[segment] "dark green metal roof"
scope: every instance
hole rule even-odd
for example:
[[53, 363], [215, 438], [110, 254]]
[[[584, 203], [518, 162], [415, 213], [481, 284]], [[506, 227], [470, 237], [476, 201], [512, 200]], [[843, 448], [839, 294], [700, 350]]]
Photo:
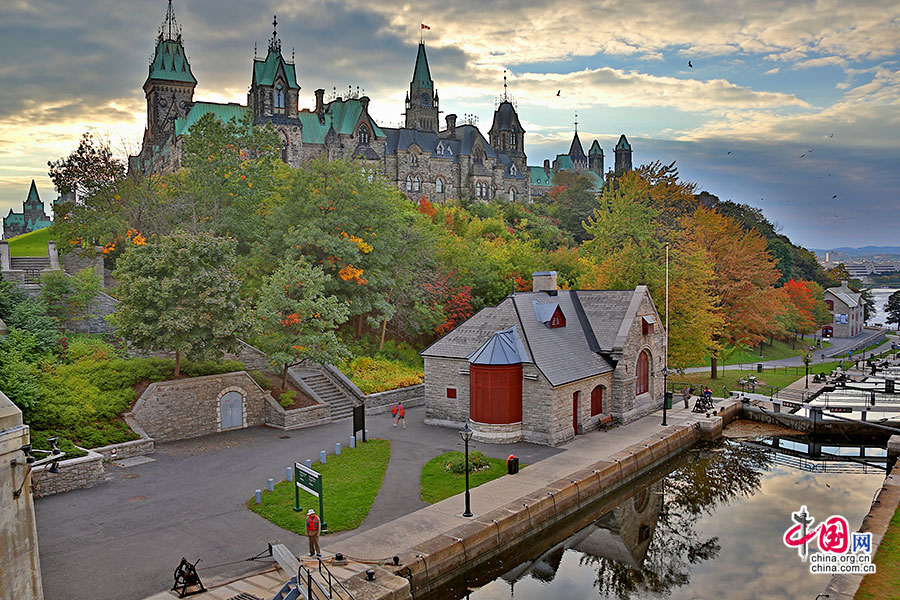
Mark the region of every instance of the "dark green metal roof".
[[196, 84], [197, 82], [193, 75], [182, 44], [180, 41], [166, 40], [160, 39], [157, 43], [154, 57], [149, 68], [149, 73], [147, 81], [156, 80], [184, 82]]
[[552, 177], [552, 171], [549, 176], [545, 172], [543, 166], [529, 166], [531, 185], [546, 186], [551, 185]]
[[175, 120], [175, 135], [182, 135], [187, 133], [190, 128], [205, 114], [210, 113], [220, 120], [227, 123], [233, 118], [239, 121], [247, 114], [248, 107], [236, 104], [220, 104], [208, 102], [196, 102], [186, 116]]
[[411, 83], [413, 88], [420, 88], [433, 89], [433, 81], [430, 74], [424, 43], [420, 42], [415, 66], [413, 78]]
[[265, 60], [254, 59], [254, 76], [255, 84], [259, 86], [270, 86], [274, 85], [274, 80], [278, 72], [279, 66], [283, 68], [287, 84], [289, 89], [300, 89], [296, 81], [295, 66], [285, 61], [280, 52], [270, 49]]
[[[306, 110], [299, 112], [298, 117], [302, 124], [302, 138], [304, 143], [323, 144], [329, 129], [333, 128], [337, 134], [352, 135], [363, 111], [361, 102], [357, 99], [334, 100], [324, 106], [324, 122], [321, 122], [317, 113]], [[369, 118], [368, 123], [371, 127], [374, 137], [383, 139], [387, 135]]]
[[594, 155], [604, 155], [603, 151], [597, 140], [594, 140], [589, 150], [589, 155], [593, 156]]
[[615, 150], [630, 150], [632, 149], [629, 142], [624, 134], [622, 134], [616, 146]]
[[35, 182], [36, 181], [32, 180], [28, 195], [26, 199], [25, 204], [43, 204], [40, 199], [36, 186]]

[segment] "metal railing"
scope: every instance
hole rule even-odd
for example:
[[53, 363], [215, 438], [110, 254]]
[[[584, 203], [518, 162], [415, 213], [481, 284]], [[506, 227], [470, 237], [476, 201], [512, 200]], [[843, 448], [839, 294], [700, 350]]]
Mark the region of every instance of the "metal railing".
[[317, 571], [309, 568], [301, 563], [298, 571], [297, 582], [297, 590], [308, 600], [354, 600], [353, 596], [340, 581], [330, 571], [320, 558]]
[[[320, 576], [325, 580], [327, 579], [329, 598], [338, 598], [342, 600], [354, 600], [352, 595], [341, 582], [334, 576], [320, 558], [318, 561], [318, 568]], [[337, 597], [334, 593], [338, 593]]]

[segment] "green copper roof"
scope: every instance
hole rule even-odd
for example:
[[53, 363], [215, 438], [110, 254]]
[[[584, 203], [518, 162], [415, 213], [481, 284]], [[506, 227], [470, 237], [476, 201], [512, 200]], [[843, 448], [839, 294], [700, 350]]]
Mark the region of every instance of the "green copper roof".
[[157, 44], [154, 57], [149, 68], [148, 80], [159, 80], [185, 82], [196, 84], [197, 82], [192, 73], [181, 42], [170, 40], [159, 40]]
[[629, 142], [624, 134], [622, 134], [615, 148], [617, 150], [630, 150], [632, 149]]
[[254, 60], [254, 76], [255, 84], [259, 86], [272, 86], [280, 65], [283, 69], [284, 74], [289, 89], [299, 89], [296, 79], [294, 65], [286, 62], [280, 53], [270, 49], [265, 60]]
[[15, 213], [11, 209], [9, 215], [3, 219], [4, 225], [5, 227], [7, 224], [12, 225], [25, 225], [24, 213]]
[[552, 177], [552, 173], [548, 176], [545, 172], [542, 166], [529, 166], [531, 185], [546, 186], [551, 185]]
[[248, 111], [248, 107], [235, 104], [220, 104], [208, 102], [196, 102], [186, 116], [175, 120], [175, 135], [182, 135], [187, 133], [190, 128], [205, 114], [210, 113], [220, 120], [227, 123], [233, 118], [240, 121]]
[[571, 158], [568, 154], [558, 154], [554, 162], [554, 171], [567, 170], [574, 170], [574, 165]]
[[589, 150], [589, 155], [603, 155], [603, 151], [599, 144], [598, 140], [594, 140]]
[[591, 191], [601, 191], [603, 187], [603, 178], [594, 171], [587, 170], [579, 172], [589, 178], [592, 182]]
[[424, 43], [420, 42], [415, 66], [413, 78], [411, 83], [413, 88], [420, 88], [433, 89], [433, 82], [430, 73]]
[[[320, 122], [318, 114], [307, 110], [301, 111], [298, 116], [302, 124], [302, 139], [304, 143], [322, 144], [329, 129], [333, 127], [337, 134], [352, 135], [362, 113], [362, 105], [358, 99], [334, 100], [324, 106], [324, 123]], [[386, 134], [369, 118], [369, 124], [372, 128], [374, 136], [384, 138]]]

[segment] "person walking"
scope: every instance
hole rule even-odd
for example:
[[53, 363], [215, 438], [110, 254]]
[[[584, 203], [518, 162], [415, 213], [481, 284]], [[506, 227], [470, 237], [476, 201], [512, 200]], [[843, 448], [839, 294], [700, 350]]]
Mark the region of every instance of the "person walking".
[[406, 430], [405, 413], [405, 409], [401, 403], [399, 403], [397, 409], [398, 407], [398, 423], [402, 423], [402, 428]]
[[321, 522], [318, 516], [313, 509], [309, 509], [307, 514], [306, 525], [306, 533], [309, 543], [309, 556], [314, 556], [321, 557], [321, 553], [318, 540], [321, 529]]
[[391, 414], [392, 415], [393, 427], [397, 427], [398, 419], [398, 407], [395, 403], [395, 405], [392, 405]]
[[687, 409], [689, 408], [689, 402], [691, 396], [689, 386], [685, 385], [681, 391], [682, 399], [683, 397], [684, 408]]

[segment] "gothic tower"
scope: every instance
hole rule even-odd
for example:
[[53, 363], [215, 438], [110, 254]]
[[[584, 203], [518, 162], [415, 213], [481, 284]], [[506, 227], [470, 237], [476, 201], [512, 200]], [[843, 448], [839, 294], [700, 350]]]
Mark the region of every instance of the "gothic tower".
[[618, 174], [633, 170], [632, 169], [632, 149], [625, 135], [622, 134], [615, 148], [615, 173]]
[[572, 161], [574, 168], [577, 172], [588, 168], [588, 160], [586, 155], [585, 155], [576, 129], [568, 154]]
[[507, 154], [517, 165], [521, 171], [525, 172], [526, 158], [524, 147], [524, 130], [519, 121], [515, 107], [510, 101], [507, 92], [506, 79], [504, 75], [504, 94], [494, 113], [492, 126], [489, 132], [490, 144], [495, 150]]
[[604, 153], [597, 140], [594, 140], [591, 146], [588, 154], [589, 168], [603, 178], [604, 172]]
[[281, 42], [277, 35], [277, 17], [273, 21], [273, 33], [269, 43], [266, 57], [263, 61], [254, 57], [251, 87], [248, 93], [248, 104], [254, 117], [254, 122], [268, 121], [273, 120], [277, 123], [285, 119], [278, 118], [296, 119], [298, 115], [298, 98], [300, 87], [296, 80], [295, 65], [284, 60], [281, 51]]
[[160, 28], [153, 58], [150, 64], [148, 77], [143, 87], [147, 101], [148, 124], [145, 134], [145, 142], [150, 141], [149, 146], [163, 146], [174, 133], [174, 122], [176, 118], [184, 117], [193, 105], [193, 95], [197, 82], [193, 75], [183, 47], [181, 32], [176, 22], [171, 0], [169, 0], [166, 16]]
[[424, 42], [420, 42], [412, 80], [410, 84], [410, 89], [406, 99], [406, 128], [437, 133], [439, 129], [438, 116], [439, 101], [429, 69]]

